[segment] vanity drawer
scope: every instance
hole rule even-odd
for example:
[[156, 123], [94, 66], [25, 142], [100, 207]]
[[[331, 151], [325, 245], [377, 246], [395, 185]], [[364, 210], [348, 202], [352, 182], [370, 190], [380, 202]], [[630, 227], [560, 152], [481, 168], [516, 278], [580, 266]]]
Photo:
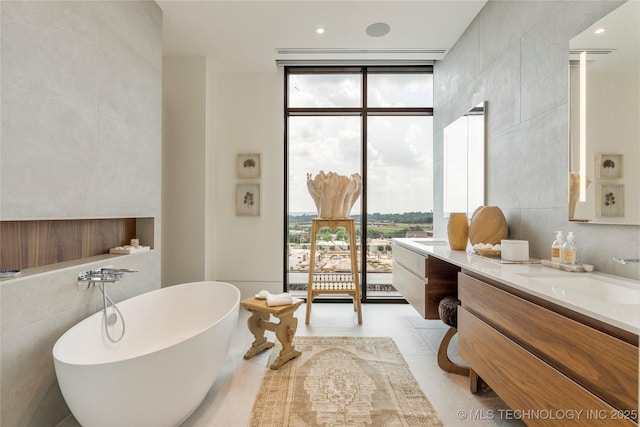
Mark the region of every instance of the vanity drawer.
[[393, 250], [394, 260], [393, 265], [392, 284], [415, 309], [426, 319], [439, 319], [438, 307], [439, 303], [444, 297], [457, 294], [457, 275], [461, 268], [435, 257], [427, 257], [395, 244]]
[[[459, 353], [474, 370], [509, 406], [516, 414], [520, 414], [528, 426], [566, 426], [566, 424], [592, 426], [638, 426], [633, 421], [626, 419], [619, 419], [620, 412], [492, 327], [462, 307], [458, 309]], [[573, 421], [564, 417], [574, 416]]]
[[610, 404], [621, 409], [638, 410], [638, 347], [623, 341], [493, 286], [464, 274], [459, 274], [459, 297], [466, 312], [472, 313], [521, 346]]
[[[392, 283], [394, 287], [420, 314], [424, 319], [426, 315], [425, 309], [426, 303], [426, 288], [425, 278], [417, 276], [416, 274], [406, 268], [401, 264], [394, 260], [393, 264]], [[394, 247], [394, 257], [396, 252]]]
[[395, 261], [401, 264], [404, 268], [421, 277], [426, 278], [426, 258], [425, 256], [398, 245], [393, 245], [392, 249], [393, 253], [393, 257]]

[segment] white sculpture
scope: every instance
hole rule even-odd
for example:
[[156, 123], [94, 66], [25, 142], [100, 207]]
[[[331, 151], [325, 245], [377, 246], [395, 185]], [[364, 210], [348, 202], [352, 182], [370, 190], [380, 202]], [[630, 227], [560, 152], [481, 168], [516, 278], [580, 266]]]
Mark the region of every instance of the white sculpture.
[[319, 217], [325, 219], [339, 219], [348, 217], [351, 209], [360, 195], [362, 190], [362, 183], [360, 175], [356, 173], [352, 174], [350, 178], [333, 172], [325, 173], [324, 171], [320, 171], [313, 180], [310, 173], [307, 174], [307, 185], [309, 192], [313, 199], [317, 209]]

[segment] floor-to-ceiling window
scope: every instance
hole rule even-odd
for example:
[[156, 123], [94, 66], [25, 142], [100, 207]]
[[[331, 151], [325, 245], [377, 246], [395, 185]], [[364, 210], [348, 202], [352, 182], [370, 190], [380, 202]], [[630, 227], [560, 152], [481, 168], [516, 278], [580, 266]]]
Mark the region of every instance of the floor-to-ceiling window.
[[431, 67], [353, 67], [343, 68], [286, 68], [285, 73], [285, 126], [286, 164], [285, 273], [287, 290], [294, 294], [305, 295], [307, 284], [311, 219], [317, 216], [316, 208], [307, 188], [307, 175], [314, 177], [321, 171], [349, 176], [354, 173], [362, 175], [363, 193], [350, 212], [356, 223], [356, 242], [350, 242], [345, 230], [322, 230], [317, 239], [316, 269], [339, 272], [349, 267], [349, 248], [352, 243], [357, 245], [360, 264], [363, 300], [402, 298], [392, 285], [393, 257], [390, 240], [395, 237], [428, 237], [432, 235], [433, 163], [432, 151], [433, 76]]

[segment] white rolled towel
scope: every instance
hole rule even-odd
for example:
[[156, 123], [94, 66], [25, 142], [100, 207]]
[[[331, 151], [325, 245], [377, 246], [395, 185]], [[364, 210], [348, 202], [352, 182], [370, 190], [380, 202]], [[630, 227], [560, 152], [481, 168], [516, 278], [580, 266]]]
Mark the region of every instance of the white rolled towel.
[[255, 294], [255, 298], [260, 299], [266, 299], [267, 295], [271, 295], [270, 294], [269, 292], [265, 290], [261, 290], [259, 293]]
[[292, 304], [293, 300], [292, 296], [287, 293], [283, 293], [279, 294], [267, 294], [266, 296], [267, 306], [276, 306], [287, 305]]

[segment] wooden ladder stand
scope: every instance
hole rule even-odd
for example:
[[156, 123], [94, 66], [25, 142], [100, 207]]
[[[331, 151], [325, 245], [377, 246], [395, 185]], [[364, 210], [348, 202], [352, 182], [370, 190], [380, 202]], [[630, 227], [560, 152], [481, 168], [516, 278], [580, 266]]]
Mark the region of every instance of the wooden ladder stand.
[[[316, 218], [312, 219], [311, 242], [309, 265], [307, 299], [306, 304], [306, 324], [310, 323], [311, 306], [314, 298], [319, 295], [324, 294], [345, 294], [352, 297], [354, 302], [354, 309], [357, 313], [358, 319], [358, 324], [362, 324], [362, 315], [359, 278], [358, 269], [357, 246], [355, 235], [355, 226], [354, 219], [328, 219]], [[324, 227], [329, 227], [332, 231], [339, 227], [344, 227], [347, 231], [349, 238], [351, 269], [350, 273], [329, 273], [315, 272], [316, 252], [316, 240], [318, 232]]]

